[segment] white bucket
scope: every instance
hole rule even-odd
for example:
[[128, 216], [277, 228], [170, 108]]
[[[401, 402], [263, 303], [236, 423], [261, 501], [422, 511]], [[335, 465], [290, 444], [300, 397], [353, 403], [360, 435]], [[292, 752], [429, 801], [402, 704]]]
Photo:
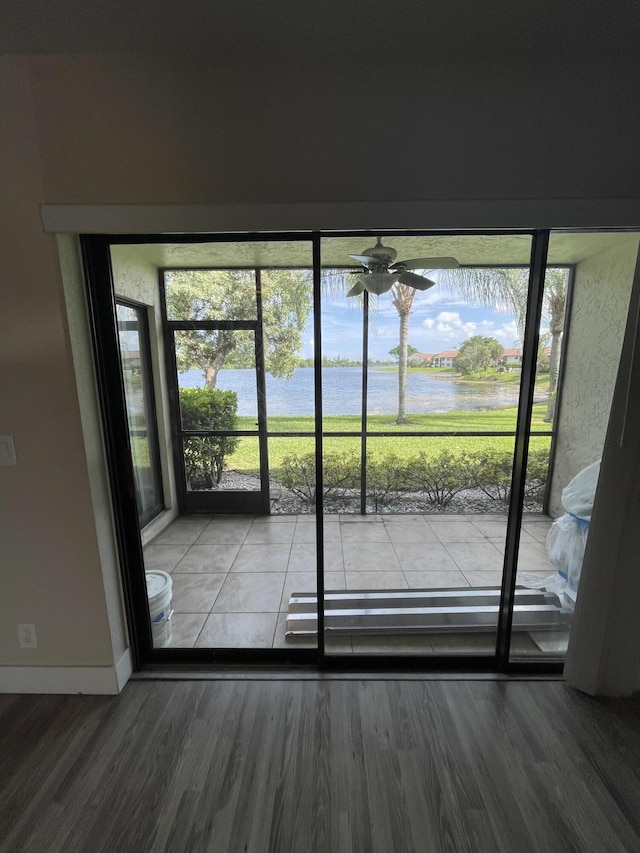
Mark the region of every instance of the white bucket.
[[171, 606], [172, 596], [172, 578], [168, 573], [158, 570], [152, 570], [145, 573], [152, 631], [153, 648], [169, 646], [171, 639], [171, 618], [173, 611]]

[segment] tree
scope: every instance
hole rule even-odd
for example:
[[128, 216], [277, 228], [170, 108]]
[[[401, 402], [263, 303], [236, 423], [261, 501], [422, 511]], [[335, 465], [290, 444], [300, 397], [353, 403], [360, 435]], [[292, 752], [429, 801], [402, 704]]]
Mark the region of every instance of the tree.
[[555, 410], [560, 360], [561, 342], [564, 326], [566, 298], [567, 271], [562, 269], [548, 269], [545, 279], [545, 307], [549, 317], [549, 330], [551, 337], [551, 345], [549, 359], [549, 396], [544, 421], [552, 422], [555, 414]]
[[408, 351], [408, 337], [409, 317], [412, 311], [412, 307], [416, 292], [414, 288], [397, 282], [392, 289], [392, 303], [398, 312], [399, 318], [398, 370], [398, 411], [395, 423], [399, 425], [407, 424], [406, 411], [406, 386]]
[[474, 335], [460, 345], [455, 364], [457, 369], [464, 375], [487, 369], [492, 366], [496, 366], [503, 353], [503, 347], [496, 338], [478, 335]]
[[[408, 337], [409, 319], [416, 294], [416, 289], [398, 282], [391, 289], [392, 303], [399, 314], [399, 346], [389, 352], [395, 356], [397, 349], [398, 369], [398, 411], [395, 423], [399, 425], [407, 424], [406, 411], [406, 386], [408, 351]], [[350, 288], [346, 284], [347, 277], [343, 271], [337, 270], [327, 270], [322, 277], [328, 293], [343, 293]], [[351, 300], [355, 304], [362, 304], [363, 294]], [[418, 351], [411, 347], [412, 352]]]
[[[389, 350], [389, 354], [393, 356], [398, 360], [400, 356], [400, 346], [398, 345]], [[409, 344], [407, 344], [407, 359], [410, 359], [412, 355], [420, 351], [416, 348]]]
[[[528, 290], [529, 272], [527, 268], [486, 268], [480, 269], [467, 268], [445, 271], [440, 278], [441, 283], [466, 297], [471, 302], [514, 314], [520, 339], [524, 339]], [[554, 419], [562, 335], [563, 331], [568, 277], [568, 269], [548, 267], [545, 276], [543, 299], [543, 314], [548, 320], [551, 340], [549, 390], [547, 409], [544, 419], [548, 423]]]
[[[266, 371], [277, 377], [290, 377], [298, 363], [297, 358], [302, 346], [302, 336], [312, 304], [312, 278], [309, 270], [261, 270], [261, 286], [263, 321], [263, 342]], [[170, 320], [257, 320], [255, 272], [251, 270], [181, 270], [167, 273], [165, 278], [167, 313]], [[207, 330], [188, 330], [176, 332], [176, 356], [179, 371], [198, 369], [203, 370], [206, 387], [215, 387], [221, 367], [250, 368], [255, 367], [255, 345], [253, 331], [222, 329]]]

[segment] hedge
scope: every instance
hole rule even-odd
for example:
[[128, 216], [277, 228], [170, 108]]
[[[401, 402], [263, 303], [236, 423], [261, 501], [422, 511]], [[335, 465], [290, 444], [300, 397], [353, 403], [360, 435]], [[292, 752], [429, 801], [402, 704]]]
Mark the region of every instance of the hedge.
[[[508, 503], [510, 498], [513, 458], [511, 453], [505, 450], [492, 449], [468, 453], [441, 451], [433, 455], [421, 453], [408, 457], [400, 457], [394, 454], [367, 458], [367, 498], [374, 506], [375, 510], [392, 505], [408, 494], [425, 507], [445, 508], [456, 495], [470, 489], [479, 489], [490, 498], [501, 503]], [[346, 451], [337, 453], [325, 453], [323, 460], [323, 481], [324, 501], [328, 503], [341, 499], [359, 497], [361, 461], [358, 453]], [[281, 483], [310, 505], [316, 503], [315, 454], [284, 457], [280, 476]], [[529, 453], [525, 486], [525, 497], [537, 498], [542, 495], [546, 483], [549, 455], [548, 447], [532, 448]]]
[[[203, 388], [181, 388], [179, 394], [182, 425], [183, 430], [236, 430], [238, 422], [237, 417], [237, 393], [230, 391], [207, 387]], [[184, 446], [184, 455], [187, 480], [194, 489], [215, 488], [221, 482], [227, 457], [232, 454], [238, 445], [240, 439], [235, 436], [193, 436], [186, 439]]]

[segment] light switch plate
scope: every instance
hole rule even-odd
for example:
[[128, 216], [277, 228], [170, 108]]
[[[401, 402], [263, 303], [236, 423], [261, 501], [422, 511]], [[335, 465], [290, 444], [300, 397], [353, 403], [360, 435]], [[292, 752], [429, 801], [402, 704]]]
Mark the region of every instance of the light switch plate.
[[0, 465], [5, 466], [17, 465], [17, 462], [14, 443], [12, 435], [0, 435]]

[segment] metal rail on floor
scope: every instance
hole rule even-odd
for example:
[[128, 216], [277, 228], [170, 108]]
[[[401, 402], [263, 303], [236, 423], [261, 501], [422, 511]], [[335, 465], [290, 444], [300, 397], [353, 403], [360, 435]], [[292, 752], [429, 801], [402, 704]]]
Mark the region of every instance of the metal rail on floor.
[[[496, 630], [500, 600], [500, 589], [492, 587], [477, 587], [466, 589], [386, 590], [326, 591], [324, 597], [324, 630], [337, 634], [411, 634], [449, 632], [479, 632]], [[515, 602], [512, 629], [516, 631], [561, 631], [570, 629], [571, 610], [564, 606], [556, 594], [541, 590], [518, 587], [515, 592]], [[317, 635], [317, 597], [315, 593], [293, 593], [290, 598], [285, 632], [287, 636]]]

